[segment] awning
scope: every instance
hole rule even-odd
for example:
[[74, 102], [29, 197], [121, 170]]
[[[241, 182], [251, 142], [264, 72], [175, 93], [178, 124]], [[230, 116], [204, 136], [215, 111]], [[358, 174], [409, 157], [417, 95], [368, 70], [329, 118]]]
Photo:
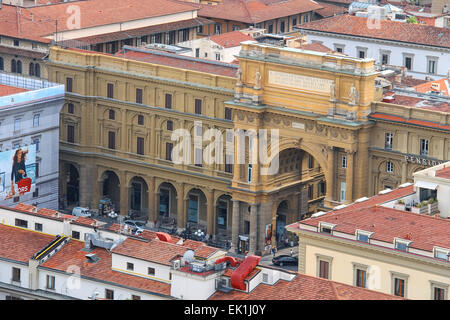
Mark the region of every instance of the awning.
[[416, 187], [422, 188], [435, 190], [438, 185], [435, 183], [423, 181], [419, 181], [414, 184], [415, 188]]

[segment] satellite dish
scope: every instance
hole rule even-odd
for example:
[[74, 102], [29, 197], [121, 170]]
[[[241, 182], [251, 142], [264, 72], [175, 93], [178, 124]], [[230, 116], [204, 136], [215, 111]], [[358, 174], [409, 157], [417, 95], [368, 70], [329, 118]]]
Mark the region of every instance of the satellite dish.
[[189, 250], [184, 253], [183, 257], [186, 262], [190, 263], [194, 261], [194, 251], [190, 250]]

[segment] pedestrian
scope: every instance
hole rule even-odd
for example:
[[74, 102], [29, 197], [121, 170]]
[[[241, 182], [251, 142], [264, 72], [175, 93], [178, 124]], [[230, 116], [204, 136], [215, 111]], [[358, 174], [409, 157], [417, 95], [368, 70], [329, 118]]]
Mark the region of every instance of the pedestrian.
[[293, 254], [293, 249], [291, 247], [290, 251], [290, 255], [292, 258]]

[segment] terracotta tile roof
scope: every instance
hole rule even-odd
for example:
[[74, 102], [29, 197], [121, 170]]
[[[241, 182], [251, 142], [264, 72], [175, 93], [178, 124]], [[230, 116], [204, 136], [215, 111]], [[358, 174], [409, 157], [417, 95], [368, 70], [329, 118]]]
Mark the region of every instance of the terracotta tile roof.
[[446, 96], [450, 96], [450, 79], [444, 78], [442, 79], [427, 82], [416, 86], [414, 88], [416, 92], [424, 93], [435, 92], [441, 92]]
[[171, 261], [175, 258], [184, 254], [188, 249], [184, 247], [177, 245], [157, 240], [153, 240], [149, 242], [146, 242], [129, 238], [127, 239], [111, 251], [114, 253], [148, 261], [164, 265], [171, 265]]
[[12, 55], [18, 55], [31, 58], [42, 59], [47, 55], [47, 53], [29, 50], [19, 48], [15, 47], [1, 46], [0, 44], [0, 53]]
[[301, 49], [314, 51], [328, 53], [334, 51], [322, 44], [317, 42], [312, 42], [314, 43], [300, 45], [298, 48]]
[[319, 222], [328, 222], [336, 225], [332, 232], [341, 232], [354, 235], [357, 229], [374, 232], [371, 239], [392, 243], [396, 237], [405, 239], [407, 236], [412, 242], [410, 247], [428, 251], [432, 251], [434, 246], [444, 247], [450, 249], [450, 219], [445, 219], [437, 218], [426, 215], [403, 211], [376, 205], [387, 201], [397, 199], [401, 195], [406, 195], [412, 193], [414, 187], [411, 186], [394, 190], [392, 192], [382, 195], [378, 195], [360, 203], [356, 203], [339, 210], [332, 211], [322, 216], [315, 218], [309, 218], [298, 222], [297, 226], [300, 224], [318, 227]]
[[436, 171], [436, 177], [448, 179], [450, 179], [450, 167], [445, 167], [447, 168], [444, 168], [440, 170]]
[[218, 5], [205, 5], [198, 11], [198, 15], [209, 18], [215, 18], [241, 22], [251, 24], [258, 23], [278, 18], [285, 17], [301, 13], [313, 11], [322, 8], [322, 6], [311, 0], [294, 0], [278, 1], [244, 0], [223, 0]]
[[309, 30], [337, 34], [349, 35], [359, 37], [377, 39], [381, 39], [399, 42], [419, 44], [440, 47], [450, 48], [450, 29], [424, 25], [399, 22], [395, 21], [385, 20], [380, 20], [380, 28], [369, 28], [367, 22], [367, 18], [354, 16], [346, 14], [319, 20], [296, 26], [302, 30]]
[[[435, 122], [421, 120], [415, 119], [407, 119], [399, 116], [395, 116], [381, 113], [371, 113], [368, 117], [374, 119], [378, 119], [408, 124], [424, 127], [434, 128], [442, 130], [450, 130], [450, 125], [443, 125], [439, 123]], [[438, 111], [444, 111], [440, 109], [439, 109]]]
[[40, 233], [0, 224], [0, 257], [22, 262], [28, 263], [29, 259], [37, 252], [43, 248], [56, 237]]
[[88, 253], [80, 250], [84, 248], [84, 243], [79, 241], [71, 241], [58, 252], [40, 266], [47, 268], [67, 272], [68, 268], [72, 266], [76, 266], [80, 268], [80, 276], [86, 277], [110, 283], [138, 289], [153, 293], [164, 295], [170, 297], [170, 284], [162, 282], [115, 271], [111, 269], [112, 263], [112, 255], [103, 248], [95, 248], [91, 253], [95, 254], [101, 259], [96, 263], [88, 263], [85, 255]]
[[195, 255], [195, 257], [206, 259], [210, 257], [218, 251], [219, 251], [217, 248], [205, 245], [201, 246], [195, 250], [194, 249]]
[[234, 290], [228, 293], [218, 291], [211, 296], [210, 300], [395, 300], [403, 300], [403, 298], [374, 291], [362, 288], [334, 282], [326, 279], [318, 278], [302, 274], [299, 274], [291, 281], [280, 280], [273, 285], [264, 284], [262, 283], [249, 293]]
[[17, 87], [16, 87], [5, 85], [0, 84], [0, 96], [6, 96], [18, 93], [29, 91], [29, 90]]
[[116, 32], [101, 34], [85, 37], [75, 39], [86, 44], [91, 44], [104, 43], [112, 41], [129, 39], [130, 38], [170, 31], [177, 30], [185, 28], [191, 28], [203, 25], [213, 24], [214, 22], [205, 18], [198, 17], [193, 19], [173, 22], [156, 25], [145, 27]]
[[118, 57], [156, 64], [164, 65], [177, 68], [191, 70], [230, 77], [236, 77], [237, 65], [220, 62], [221, 63], [209, 60], [182, 56], [165, 52], [161, 52], [149, 49], [145, 49], [145, 52], [138, 51], [122, 50], [115, 55]]
[[246, 41], [251, 40], [255, 40], [249, 35], [247, 35], [239, 31], [231, 31], [233, 32], [229, 32], [216, 35], [210, 37], [210, 40], [225, 48], [229, 48], [233, 47], [240, 46], [240, 43]]
[[347, 8], [329, 3], [318, 1], [318, 3], [324, 8], [316, 10], [316, 13], [325, 18], [327, 17], [331, 17], [336, 15], [343, 14], [348, 12], [348, 8]]
[[[80, 28], [85, 28], [141, 19], [197, 10], [198, 6], [190, 3], [172, 0], [144, 0], [140, 1], [128, 0], [91, 0], [87, 1], [77, 1], [76, 4], [80, 11], [81, 16], [80, 23]], [[43, 37], [54, 34], [55, 30], [56, 21], [58, 21], [58, 31], [66, 31], [71, 27], [67, 22], [73, 12], [67, 8], [73, 5], [73, 1], [26, 8], [20, 8], [20, 14], [18, 15], [16, 6], [3, 4], [1, 10], [0, 31], [0, 35], [21, 38], [49, 43], [52, 41]], [[19, 24], [17, 18], [19, 15]]]

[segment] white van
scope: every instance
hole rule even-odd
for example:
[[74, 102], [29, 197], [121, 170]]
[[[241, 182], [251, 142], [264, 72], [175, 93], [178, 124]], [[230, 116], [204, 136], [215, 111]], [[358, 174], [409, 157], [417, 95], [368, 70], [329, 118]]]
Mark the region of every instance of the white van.
[[89, 212], [89, 208], [81, 207], [75, 207], [74, 209], [73, 207], [72, 215], [82, 217], [91, 217], [91, 213]]

